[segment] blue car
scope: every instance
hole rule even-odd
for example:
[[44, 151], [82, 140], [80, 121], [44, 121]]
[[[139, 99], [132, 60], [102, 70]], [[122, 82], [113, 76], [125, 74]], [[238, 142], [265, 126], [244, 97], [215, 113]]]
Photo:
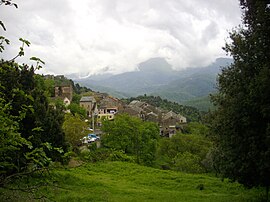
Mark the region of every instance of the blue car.
[[89, 142], [94, 142], [100, 140], [100, 137], [95, 134], [88, 134], [88, 138]]

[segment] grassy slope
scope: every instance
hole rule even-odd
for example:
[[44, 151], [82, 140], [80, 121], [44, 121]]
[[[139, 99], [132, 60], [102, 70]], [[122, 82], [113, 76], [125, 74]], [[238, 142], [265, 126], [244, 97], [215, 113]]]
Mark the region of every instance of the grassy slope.
[[[253, 189], [247, 190], [237, 183], [230, 183], [226, 180], [222, 182], [219, 178], [211, 177], [204, 175], [195, 175], [169, 171], [165, 171], [122, 162], [105, 162], [107, 163], [88, 164], [80, 167], [64, 170], [58, 170], [53, 172], [50, 181], [57, 182], [57, 187], [47, 187], [41, 192], [54, 201], [130, 201], [167, 201], [171, 202], [176, 201], [216, 201], [255, 201], [259, 194], [260, 190]], [[204, 189], [200, 191], [197, 186], [203, 183]], [[18, 198], [18, 201], [23, 201], [23, 194]]]

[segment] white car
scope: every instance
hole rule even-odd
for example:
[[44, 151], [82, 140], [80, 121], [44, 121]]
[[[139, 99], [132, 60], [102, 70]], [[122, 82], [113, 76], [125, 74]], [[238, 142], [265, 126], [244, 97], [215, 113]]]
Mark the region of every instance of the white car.
[[95, 134], [88, 134], [88, 139], [89, 137], [90, 142], [94, 142], [100, 140], [100, 137]]
[[82, 143], [83, 144], [87, 144], [100, 140], [100, 137], [95, 134], [88, 134], [88, 136], [82, 137], [84, 138], [80, 139]]

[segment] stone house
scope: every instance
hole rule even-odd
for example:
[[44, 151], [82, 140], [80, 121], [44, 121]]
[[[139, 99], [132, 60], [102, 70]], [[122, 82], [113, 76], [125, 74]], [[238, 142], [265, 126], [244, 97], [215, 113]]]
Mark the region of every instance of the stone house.
[[186, 123], [186, 121], [185, 117], [182, 116], [177, 114], [172, 111], [169, 111], [169, 112], [164, 115], [163, 114], [162, 120], [162, 124], [165, 125], [177, 125], [181, 123]]
[[118, 113], [119, 109], [122, 109], [123, 107], [123, 105], [121, 101], [116, 98], [114, 98], [110, 96], [107, 96], [105, 97], [99, 101], [98, 108], [98, 110], [97, 123], [100, 127], [101, 125], [102, 120], [106, 119], [108, 120], [112, 120], [114, 119], [114, 115]]
[[124, 106], [120, 111], [119, 109], [119, 113], [125, 113], [131, 116], [137, 117], [142, 119], [143, 121], [145, 118], [145, 113], [143, 109], [139, 107], [135, 106], [131, 106], [127, 105], [128, 106]]
[[121, 113], [126, 113], [132, 116], [135, 116], [145, 121], [149, 121], [157, 123], [160, 127], [160, 134], [163, 136], [171, 137], [172, 135], [176, 134], [177, 131], [182, 131], [183, 127], [187, 122], [186, 118], [184, 116], [177, 114], [172, 111], [169, 111], [169, 112], [153, 106], [145, 102], [137, 101], [139, 100], [133, 100], [129, 105], [125, 106], [124, 106], [123, 110], [118, 111]]
[[176, 134], [177, 131], [181, 131], [183, 128], [183, 127], [187, 122], [185, 117], [181, 115], [177, 114], [172, 111], [170, 111], [162, 116], [162, 120], [160, 124], [160, 131], [162, 136], [165, 136], [170, 137], [175, 134]]
[[55, 97], [56, 99], [59, 98], [63, 100], [63, 101], [66, 106], [70, 104], [72, 100], [73, 94], [73, 90], [72, 85], [58, 85], [60, 86], [55, 86], [54, 90], [55, 92]]
[[148, 121], [154, 122], [157, 123], [159, 122], [159, 118], [158, 114], [157, 114], [153, 112], [150, 112], [145, 115], [145, 120]]
[[84, 108], [86, 110], [87, 114], [87, 116], [92, 117], [93, 114], [97, 114], [98, 113], [96, 100], [95, 100], [94, 96], [83, 96], [80, 100], [80, 106]]

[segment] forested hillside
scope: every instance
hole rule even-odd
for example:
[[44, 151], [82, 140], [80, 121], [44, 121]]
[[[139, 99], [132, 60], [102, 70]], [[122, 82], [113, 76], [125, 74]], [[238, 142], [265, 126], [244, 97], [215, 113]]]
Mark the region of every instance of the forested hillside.
[[[87, 78], [77, 78], [73, 76], [75, 81], [85, 86], [87, 86], [95, 90], [106, 92], [119, 98], [123, 98], [134, 97], [145, 94], [149, 95], [160, 96], [161, 98], [182, 104], [191, 100], [202, 99], [212, 93], [216, 92], [216, 78], [222, 67], [229, 65], [233, 60], [229, 58], [219, 58], [211, 64], [205, 67], [189, 68], [179, 71], [173, 70], [171, 65], [163, 58], [152, 58], [138, 65], [138, 71], [128, 72], [116, 75], [107, 75], [103, 77], [102, 75], [94, 75]], [[211, 105], [209, 100], [205, 99], [200, 105], [193, 105], [193, 101], [188, 103], [192, 106], [199, 106], [201, 110], [207, 111]]]

